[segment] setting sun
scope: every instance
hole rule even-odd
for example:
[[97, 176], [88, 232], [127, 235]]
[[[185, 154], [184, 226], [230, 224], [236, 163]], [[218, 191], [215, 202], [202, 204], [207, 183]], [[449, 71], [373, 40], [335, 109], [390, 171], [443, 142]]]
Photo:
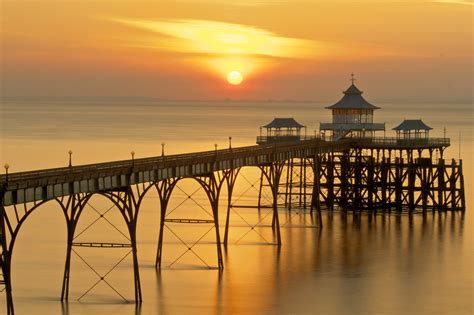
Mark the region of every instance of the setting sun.
[[239, 85], [242, 83], [243, 79], [243, 77], [239, 71], [232, 71], [228, 74], [227, 79], [227, 80], [230, 84], [235, 85]]

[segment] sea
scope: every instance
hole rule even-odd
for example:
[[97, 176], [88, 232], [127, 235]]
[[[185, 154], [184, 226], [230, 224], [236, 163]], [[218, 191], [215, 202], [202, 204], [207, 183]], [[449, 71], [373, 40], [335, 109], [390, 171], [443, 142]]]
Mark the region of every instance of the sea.
[[[145, 197], [139, 213], [137, 239], [143, 304], [137, 308], [134, 301], [132, 260], [128, 248], [75, 248], [72, 256], [69, 303], [61, 303], [60, 299], [66, 249], [66, 222], [58, 203], [49, 202], [35, 210], [20, 227], [13, 251], [12, 280], [16, 314], [78, 315], [85, 314], [378, 314], [473, 314], [473, 250], [474, 216], [472, 212], [474, 168], [474, 106], [472, 102], [422, 103], [380, 101], [373, 121], [386, 123], [386, 136], [395, 136], [392, 128], [405, 119], [421, 119], [432, 128], [431, 137], [451, 137], [451, 146], [445, 151], [445, 159], [463, 159], [467, 208], [465, 213], [429, 213], [425, 215], [348, 213], [341, 211], [322, 211], [323, 227], [316, 224], [307, 210], [279, 208], [283, 246], [278, 247], [271, 226], [271, 209], [255, 209], [259, 174], [254, 168], [242, 168], [233, 196], [228, 245], [224, 251], [224, 271], [218, 272], [214, 229], [212, 225], [167, 223], [164, 232], [163, 261], [161, 271], [154, 268], [160, 219], [159, 198], [153, 189]], [[254, 145], [261, 127], [276, 117], [292, 117], [307, 127], [308, 136], [318, 132], [319, 122], [331, 122], [330, 111], [324, 108], [332, 102], [254, 101], [167, 101], [147, 99], [3, 99], [0, 108], [0, 164], [10, 164], [9, 173], [68, 166], [70, 149], [72, 165], [131, 159], [131, 151], [137, 158], [161, 155], [164, 146], [165, 155], [227, 148], [231, 136], [233, 147]], [[127, 242], [126, 226], [119, 212], [105, 197], [94, 196], [82, 214], [76, 232], [76, 242]], [[205, 194], [193, 179], [185, 179], [179, 182], [172, 195], [167, 218], [182, 219], [210, 219], [210, 206]], [[220, 231], [224, 233], [227, 192], [223, 191], [219, 209]], [[4, 291], [0, 296], [0, 314], [6, 314]], [[269, 203], [269, 190], [264, 188], [263, 203]]]

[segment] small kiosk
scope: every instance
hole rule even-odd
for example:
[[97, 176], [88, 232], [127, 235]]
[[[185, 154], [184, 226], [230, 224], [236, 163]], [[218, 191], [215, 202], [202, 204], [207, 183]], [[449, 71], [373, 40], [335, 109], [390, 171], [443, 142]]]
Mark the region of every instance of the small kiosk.
[[416, 120], [405, 120], [396, 127], [392, 129], [396, 131], [397, 140], [412, 140], [429, 139], [429, 131], [433, 129], [427, 125], [420, 119]]
[[[301, 131], [304, 127], [306, 134], [306, 126], [299, 123], [293, 118], [275, 118], [273, 121], [264, 126], [260, 127], [260, 136], [257, 137], [257, 144], [264, 144], [276, 142], [290, 142], [301, 141]], [[262, 135], [262, 129], [266, 129], [266, 135]]]

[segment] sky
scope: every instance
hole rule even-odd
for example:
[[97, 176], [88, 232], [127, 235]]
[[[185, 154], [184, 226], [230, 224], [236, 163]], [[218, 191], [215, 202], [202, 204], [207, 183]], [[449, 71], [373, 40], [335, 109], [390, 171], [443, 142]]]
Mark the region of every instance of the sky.
[[[164, 99], [220, 100], [225, 99], [252, 100], [334, 100], [348, 86], [351, 73], [355, 74], [357, 85], [375, 100], [446, 101], [472, 101], [473, 81], [473, 1], [449, 1], [407, 0], [403, 1], [297, 0], [201, 0], [106, 1], [80, 0], [61, 1], [42, 0], [1, 0], [1, 97], [150, 97]], [[227, 81], [230, 72], [240, 74], [243, 83], [236, 86]]]

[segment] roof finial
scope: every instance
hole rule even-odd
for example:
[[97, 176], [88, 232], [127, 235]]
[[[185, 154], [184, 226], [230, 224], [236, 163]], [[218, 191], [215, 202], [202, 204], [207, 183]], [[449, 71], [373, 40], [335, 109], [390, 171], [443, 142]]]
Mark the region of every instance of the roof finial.
[[354, 76], [354, 74], [352, 71], [351, 76], [351, 81], [353, 85], [356, 80]]

